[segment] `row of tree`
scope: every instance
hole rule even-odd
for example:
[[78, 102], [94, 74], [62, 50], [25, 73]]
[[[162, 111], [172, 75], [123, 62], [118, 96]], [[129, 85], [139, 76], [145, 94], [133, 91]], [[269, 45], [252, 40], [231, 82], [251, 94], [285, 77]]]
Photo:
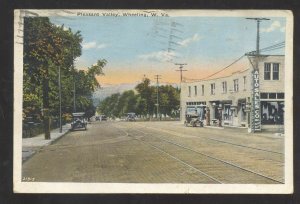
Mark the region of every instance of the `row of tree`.
[[122, 94], [118, 93], [114, 94], [100, 102], [97, 111], [110, 117], [121, 117], [130, 112], [134, 112], [138, 115], [145, 117], [151, 117], [157, 114], [157, 98], [158, 98], [159, 114], [167, 115], [171, 116], [175, 116], [176, 112], [179, 108], [180, 98], [179, 100], [180, 93], [178, 89], [170, 85], [163, 85], [158, 87], [158, 97], [157, 96], [157, 86], [150, 86], [150, 79], [144, 78], [142, 82], [137, 85], [134, 90], [125, 91]]
[[[103, 74], [103, 67], [108, 63], [104, 60], [98, 60], [96, 64], [90, 67], [86, 70], [78, 70], [74, 68], [74, 58], [81, 56], [81, 48], [82, 38], [80, 31], [74, 32], [70, 29], [65, 29], [64, 26], [57, 26], [50, 22], [49, 18], [45, 17], [28, 17], [24, 19], [24, 45], [23, 60], [24, 64], [23, 75], [23, 118], [31, 117], [44, 123], [45, 138], [50, 140], [50, 122], [52, 117], [58, 117], [59, 113], [59, 69], [61, 74], [61, 78], [62, 112], [65, 117], [69, 116], [76, 109], [77, 112], [81, 111], [86, 112], [90, 115], [94, 115], [95, 109], [92, 102], [92, 93], [99, 84], [94, 76]], [[74, 101], [74, 89], [75, 91], [75, 107], [73, 107]]]

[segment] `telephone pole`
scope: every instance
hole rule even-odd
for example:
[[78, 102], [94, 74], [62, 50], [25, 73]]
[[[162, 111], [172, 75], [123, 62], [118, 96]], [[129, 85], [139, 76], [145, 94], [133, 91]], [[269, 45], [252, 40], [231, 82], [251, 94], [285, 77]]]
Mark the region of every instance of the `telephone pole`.
[[260, 33], [260, 22], [264, 20], [269, 20], [271, 19], [263, 18], [245, 18], [251, 20], [255, 20], [257, 23], [257, 30], [256, 43], [255, 62], [255, 66], [253, 70], [252, 79], [252, 94], [251, 123], [251, 132], [253, 133], [257, 131], [261, 131], [261, 114], [260, 99], [260, 95], [259, 86], [260, 88], [259, 79], [259, 59], [260, 53], [259, 53]]
[[156, 82], [157, 96], [157, 101], [156, 106], [157, 110], [156, 117], [158, 120], [159, 110], [159, 79], [161, 79], [160, 76], [162, 75], [155, 75]]
[[256, 45], [255, 62], [255, 68], [253, 69], [258, 69], [259, 55], [260, 55], [259, 51], [260, 35], [260, 22], [264, 20], [269, 20], [271, 19], [263, 18], [247, 18], [245, 19], [251, 20], [255, 20], [257, 23], [257, 30]]
[[179, 66], [179, 70], [175, 70], [180, 72], [180, 103], [179, 107], [180, 106], [179, 108], [180, 120], [182, 120], [182, 109], [181, 94], [181, 85], [183, 77], [182, 76], [182, 72], [184, 71], [188, 71], [185, 69], [183, 69], [183, 66], [188, 64], [185, 63], [176, 63], [174, 64]]
[[183, 70], [183, 66], [188, 64], [184, 63], [175, 63], [175, 65], [179, 65], [179, 70], [175, 70], [178, 71], [180, 71], [180, 84], [182, 81], [183, 76], [182, 78], [182, 72], [184, 71], [188, 71], [184, 69]]

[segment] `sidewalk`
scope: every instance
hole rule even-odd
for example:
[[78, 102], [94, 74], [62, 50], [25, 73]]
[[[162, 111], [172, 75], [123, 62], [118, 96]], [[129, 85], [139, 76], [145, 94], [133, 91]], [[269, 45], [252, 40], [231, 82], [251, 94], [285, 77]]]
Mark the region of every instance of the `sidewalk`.
[[39, 150], [43, 147], [51, 144], [58, 139], [64, 135], [69, 132], [71, 126], [69, 125], [71, 124], [67, 124], [63, 126], [62, 127], [62, 133], [59, 132], [59, 129], [60, 128], [51, 130], [50, 135], [51, 139], [47, 140], [45, 138], [44, 134], [41, 134], [31, 138], [23, 138], [22, 141], [22, 162], [26, 161], [28, 159]]

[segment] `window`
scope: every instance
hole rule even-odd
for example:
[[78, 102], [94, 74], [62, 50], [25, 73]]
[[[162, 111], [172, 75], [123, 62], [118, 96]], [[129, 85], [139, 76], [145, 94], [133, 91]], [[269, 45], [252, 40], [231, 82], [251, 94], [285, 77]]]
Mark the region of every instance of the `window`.
[[246, 90], [246, 76], [243, 77], [244, 90]]
[[215, 83], [211, 84], [211, 95], [214, 95], [215, 93]]
[[202, 85], [202, 96], [204, 96], [204, 85]]
[[194, 86], [194, 91], [196, 97], [197, 95], [197, 86]]
[[264, 66], [264, 80], [279, 80], [279, 63], [265, 63]]
[[269, 93], [269, 99], [276, 99], [276, 93]]
[[223, 93], [227, 93], [227, 82], [225, 81], [223, 82], [222, 83], [222, 89]]
[[228, 105], [224, 105], [223, 117], [225, 121], [232, 120], [232, 112], [230, 108], [230, 105], [226, 104]]
[[265, 63], [264, 66], [264, 80], [270, 80], [271, 78], [271, 63]]
[[260, 93], [260, 98], [263, 99], [284, 99], [284, 93]]
[[284, 99], [284, 93], [277, 93], [277, 99]]
[[261, 93], [260, 95], [261, 99], [268, 99], [268, 93]]
[[280, 124], [284, 124], [284, 102], [282, 101], [261, 101], [261, 112], [262, 124], [264, 125], [271, 124], [269, 125]]
[[189, 86], [188, 89], [188, 95], [190, 98], [191, 94], [191, 86]]
[[279, 63], [273, 63], [273, 80], [279, 80]]
[[234, 82], [234, 92], [238, 92], [239, 90], [239, 88], [238, 79], [235, 79]]

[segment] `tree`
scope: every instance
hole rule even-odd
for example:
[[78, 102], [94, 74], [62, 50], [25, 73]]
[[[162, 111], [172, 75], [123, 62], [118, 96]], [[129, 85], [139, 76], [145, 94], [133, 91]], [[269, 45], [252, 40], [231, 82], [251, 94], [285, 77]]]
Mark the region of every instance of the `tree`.
[[141, 98], [145, 100], [146, 104], [146, 113], [149, 114], [153, 114], [154, 106], [154, 98], [152, 96], [155, 91], [155, 88], [150, 86], [150, 79], [146, 78], [144, 78], [142, 82], [135, 87], [135, 88], [139, 94]]
[[[38, 92], [38, 87], [41, 87], [43, 112], [43, 118], [45, 135], [45, 139], [50, 139], [50, 94], [51, 88], [49, 83], [52, 78], [51, 72], [59, 66], [63, 69], [70, 69], [70, 66], [73, 62], [74, 57], [81, 55], [81, 45], [82, 39], [79, 32], [73, 34], [71, 30], [65, 31], [63, 27], [58, 27], [51, 23], [47, 17], [28, 17], [24, 19], [24, 71], [27, 75], [24, 79], [25, 83], [24, 90], [24, 100], [28, 96], [25, 94], [34, 94]], [[36, 90], [32, 90], [32, 87], [27, 87], [29, 82], [37, 87]]]

